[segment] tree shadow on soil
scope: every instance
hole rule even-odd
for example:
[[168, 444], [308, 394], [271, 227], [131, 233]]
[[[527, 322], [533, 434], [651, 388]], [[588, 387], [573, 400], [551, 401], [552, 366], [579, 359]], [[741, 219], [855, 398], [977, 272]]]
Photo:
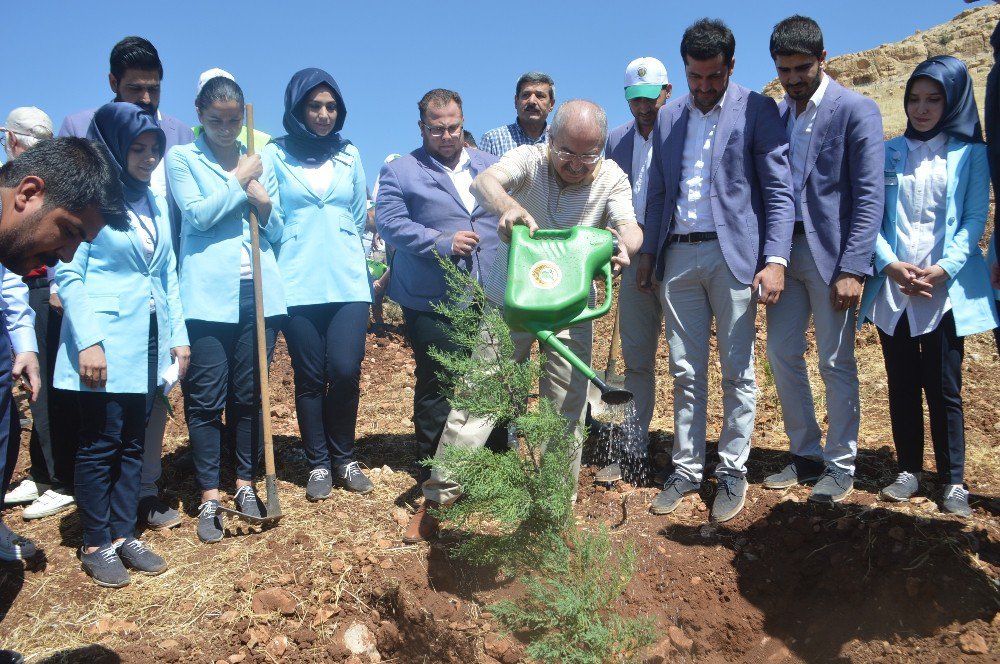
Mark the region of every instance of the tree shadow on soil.
[[1000, 547], [984, 531], [968, 531], [962, 521], [914, 515], [881, 507], [852, 504], [828, 506], [783, 501], [754, 523], [738, 530], [681, 524], [669, 525], [660, 532], [669, 540], [686, 546], [725, 546], [733, 552], [739, 593], [763, 613], [763, 629], [807, 661], [849, 661], [843, 647], [851, 641], [892, 641], [933, 636], [954, 622], [964, 624], [977, 619], [989, 622], [997, 612], [999, 595], [990, 578], [977, 566], [976, 555], [997, 557]]
[[37, 664], [120, 664], [122, 660], [118, 654], [103, 646], [95, 644], [66, 650], [55, 653], [37, 661]]

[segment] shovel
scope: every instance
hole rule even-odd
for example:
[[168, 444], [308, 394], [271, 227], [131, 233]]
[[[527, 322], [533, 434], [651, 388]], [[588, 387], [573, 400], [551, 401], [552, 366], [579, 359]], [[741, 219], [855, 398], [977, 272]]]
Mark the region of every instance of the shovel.
[[[256, 342], [257, 348], [257, 363], [260, 380], [261, 400], [263, 415], [263, 431], [266, 501], [265, 507], [266, 515], [261, 517], [246, 514], [220, 505], [218, 511], [241, 519], [252, 524], [263, 525], [274, 525], [283, 517], [278, 500], [273, 447], [265, 325], [263, 305], [261, 258], [258, 220], [256, 210], [251, 206], [249, 213], [252, 249], [252, 273], [254, 289]], [[254, 155], [253, 104], [246, 104], [246, 113], [247, 155]]]
[[617, 388], [624, 388], [624, 376], [620, 375], [616, 372], [616, 367], [617, 357], [620, 346], [620, 310], [621, 304], [619, 295], [619, 299], [616, 304], [613, 331], [608, 357], [604, 380], [608, 384]]

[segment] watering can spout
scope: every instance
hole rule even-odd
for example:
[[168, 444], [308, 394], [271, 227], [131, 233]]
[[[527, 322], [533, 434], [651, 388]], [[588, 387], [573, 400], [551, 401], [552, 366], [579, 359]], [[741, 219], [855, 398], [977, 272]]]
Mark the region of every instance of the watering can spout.
[[590, 381], [601, 391], [601, 400], [610, 405], [618, 405], [625, 404], [633, 400], [634, 396], [629, 390], [609, 387], [605, 382], [595, 375]]

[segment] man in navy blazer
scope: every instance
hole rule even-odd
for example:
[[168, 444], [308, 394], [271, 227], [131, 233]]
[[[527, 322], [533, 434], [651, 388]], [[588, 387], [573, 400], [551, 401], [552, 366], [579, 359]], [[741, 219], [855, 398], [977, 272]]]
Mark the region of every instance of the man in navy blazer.
[[[159, 106], [163, 69], [157, 50], [149, 41], [141, 37], [129, 36], [121, 40], [113, 47], [110, 57], [109, 85], [115, 96], [114, 100], [133, 103], [147, 110], [156, 118], [165, 134], [164, 156], [173, 146], [194, 142], [192, 129], [176, 118], [160, 113]], [[157, 483], [160, 479], [162, 444], [167, 418], [166, 405], [157, 399], [148, 424], [144, 457], [139, 510], [139, 523], [154, 529], [172, 528], [181, 523], [179, 512], [159, 499]], [[167, 189], [164, 158], [158, 164], [152, 175], [149, 187], [167, 199], [175, 250], [178, 246], [180, 214]], [[57, 135], [85, 138], [96, 109], [88, 109], [67, 115]], [[60, 454], [75, 455], [77, 426], [66, 423], [62, 428], [72, 432], [73, 440], [66, 440], [55, 446], [61, 449]], [[61, 391], [57, 399], [72, 399], [74, 395]], [[65, 412], [73, 412], [69, 406], [60, 409]]]
[[690, 94], [664, 105], [657, 118], [645, 216], [645, 230], [637, 276], [639, 290], [659, 293], [664, 313], [674, 397], [675, 438], [673, 452], [674, 471], [650, 507], [656, 515], [674, 511], [686, 494], [698, 491], [704, 472], [710, 327], [715, 318], [722, 377], [723, 423], [718, 445], [720, 461], [714, 472], [719, 482], [710, 517], [717, 523], [733, 518], [743, 507], [747, 490], [746, 467], [757, 402], [754, 368], [755, 301], [771, 306], [781, 297], [793, 230], [794, 208], [787, 140], [774, 101], [728, 80], [734, 67], [735, 40], [729, 28], [719, 20], [702, 19], [686, 29], [680, 45]]
[[[858, 376], [854, 350], [856, 314], [865, 277], [872, 273], [873, 250], [882, 219], [884, 198], [884, 156], [882, 118], [876, 103], [836, 83], [824, 72], [826, 52], [820, 27], [810, 18], [793, 15], [774, 26], [769, 48], [786, 95], [778, 109], [788, 136], [795, 197], [795, 232], [782, 300], [767, 310], [767, 353], [782, 408], [785, 429], [793, 458], [782, 470], [764, 479], [765, 488], [783, 488], [816, 480], [809, 499], [816, 502], [839, 502], [852, 492], [860, 417]], [[819, 369], [825, 386], [828, 427], [825, 447], [815, 410], [805, 359], [809, 318], [813, 317]]]
[[[625, 71], [624, 91], [633, 119], [610, 131], [605, 149], [606, 157], [616, 162], [629, 177], [637, 222], [643, 226], [653, 148], [653, 131], [658, 112], [670, 97], [671, 89], [666, 68], [660, 60], [652, 57], [640, 57], [630, 62]], [[636, 262], [624, 269], [620, 283], [618, 311], [622, 353], [625, 363], [625, 388], [634, 395], [637, 422], [640, 432], [639, 449], [625, 451], [644, 458], [648, 442], [648, 431], [655, 403], [655, 372], [656, 354], [663, 321], [663, 314], [657, 294], [638, 291], [636, 283]], [[639, 469], [639, 463], [611, 463], [595, 473], [595, 482], [604, 483], [622, 480], [622, 470]]]
[[458, 93], [437, 88], [425, 94], [418, 104], [420, 115], [419, 126], [424, 145], [409, 154], [384, 164], [380, 174], [376, 201], [375, 224], [379, 234], [394, 250], [388, 296], [401, 306], [416, 364], [413, 421], [422, 456], [430, 456], [435, 452], [450, 406], [436, 376], [444, 368], [430, 356], [429, 349], [458, 350], [446, 336], [447, 321], [432, 308], [448, 295], [443, 271], [438, 261], [441, 255], [467, 271], [482, 285], [489, 273], [499, 242], [497, 231], [498, 219], [477, 204], [470, 190], [473, 179], [497, 161], [497, 157], [477, 149], [464, 147], [462, 102]]

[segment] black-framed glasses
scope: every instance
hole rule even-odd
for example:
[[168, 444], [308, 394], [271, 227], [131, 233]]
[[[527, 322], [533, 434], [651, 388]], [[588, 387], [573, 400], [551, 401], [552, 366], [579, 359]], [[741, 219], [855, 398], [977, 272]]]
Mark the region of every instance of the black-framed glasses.
[[446, 127], [440, 126], [431, 126], [421, 121], [420, 125], [425, 128], [432, 137], [439, 138], [447, 134], [453, 136], [458, 136], [462, 135], [463, 125], [462, 123]]
[[552, 148], [552, 152], [560, 159], [567, 162], [577, 161], [578, 162], [587, 165], [595, 165], [601, 158], [601, 154], [588, 154], [580, 155], [567, 151], [555, 148]]

